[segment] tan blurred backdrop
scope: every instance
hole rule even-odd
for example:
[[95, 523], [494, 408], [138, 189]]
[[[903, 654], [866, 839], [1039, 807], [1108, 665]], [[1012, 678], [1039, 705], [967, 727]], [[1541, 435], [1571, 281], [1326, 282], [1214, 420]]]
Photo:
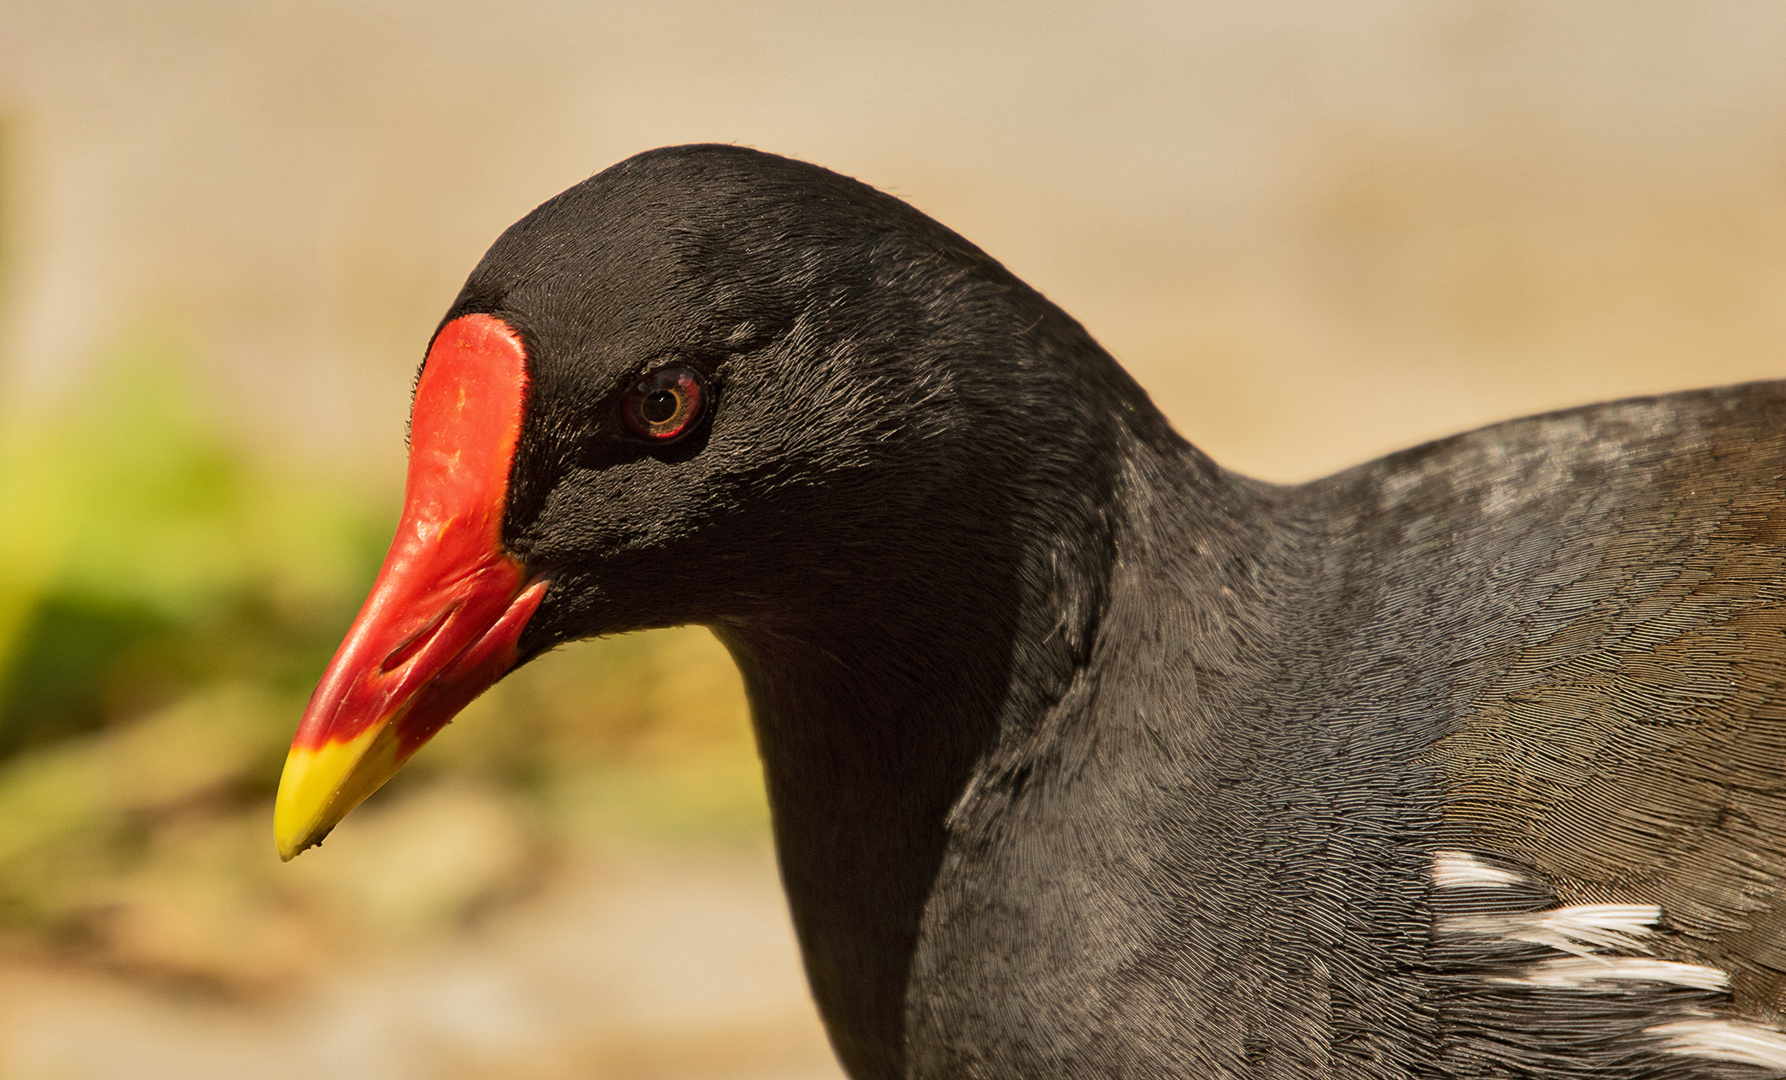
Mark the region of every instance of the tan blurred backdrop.
[[263, 833], [278, 744], [366, 583], [395, 516], [408, 385], [428, 335], [475, 259], [501, 229], [543, 199], [632, 152], [677, 141], [731, 141], [816, 161], [902, 196], [977, 242], [1076, 315], [1137, 375], [1187, 436], [1231, 468], [1296, 481], [1455, 429], [1572, 403], [1782, 374], [1786, 367], [1786, 7], [1772, 2], [1554, 2], [848, 3], [263, 3], [0, 0], [0, 682], [0, 1078], [834, 1076], [804, 996], [780, 906], [735, 678], [705, 634], [686, 631], [569, 650], [508, 681], [441, 740], [433, 763], [373, 801], [323, 849], [281, 869]]

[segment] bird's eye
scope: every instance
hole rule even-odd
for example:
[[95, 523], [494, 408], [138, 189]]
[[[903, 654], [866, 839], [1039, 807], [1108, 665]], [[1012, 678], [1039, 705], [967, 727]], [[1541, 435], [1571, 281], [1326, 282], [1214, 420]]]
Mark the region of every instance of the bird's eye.
[[626, 392], [621, 405], [622, 417], [628, 428], [639, 437], [658, 443], [672, 442], [691, 430], [703, 409], [705, 392], [700, 376], [689, 368], [665, 367], [646, 375]]

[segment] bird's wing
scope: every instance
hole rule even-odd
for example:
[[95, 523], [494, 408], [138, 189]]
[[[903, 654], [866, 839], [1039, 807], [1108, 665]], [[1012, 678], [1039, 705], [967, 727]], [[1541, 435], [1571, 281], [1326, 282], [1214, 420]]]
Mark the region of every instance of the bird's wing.
[[[1363, 533], [1402, 553], [1384, 568], [1379, 617], [1422, 642], [1403, 651], [1444, 689], [1423, 691], [1434, 718], [1423, 752], [1439, 774], [1446, 841], [1432, 853], [1436, 950], [1465, 984], [1461, 1022], [1500, 1030], [1460, 1043], [1504, 1060], [1566, 1062], [1614, 1069], [1656, 1068], [1655, 1075], [1786, 1075], [1786, 384], [1759, 385], [1607, 405], [1488, 429], [1380, 463], [1369, 480], [1379, 500]], [[1539, 1016], [1560, 1017], [1586, 1041], [1572, 1052]], [[1507, 1031], [1522, 1028], [1549, 1043], [1508, 1049]]]

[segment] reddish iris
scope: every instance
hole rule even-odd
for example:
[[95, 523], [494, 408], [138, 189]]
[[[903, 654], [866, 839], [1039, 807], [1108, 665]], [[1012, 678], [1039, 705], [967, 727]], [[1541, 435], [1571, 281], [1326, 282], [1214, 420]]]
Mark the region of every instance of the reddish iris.
[[629, 389], [622, 402], [622, 415], [627, 427], [640, 437], [656, 442], [670, 442], [686, 434], [694, 425], [702, 410], [704, 398], [703, 387], [697, 372], [681, 367], [664, 367], [646, 376]]

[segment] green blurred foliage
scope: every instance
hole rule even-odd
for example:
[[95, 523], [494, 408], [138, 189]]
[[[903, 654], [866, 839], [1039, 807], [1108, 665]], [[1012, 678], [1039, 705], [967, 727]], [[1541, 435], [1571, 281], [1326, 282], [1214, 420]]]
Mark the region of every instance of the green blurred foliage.
[[741, 688], [726, 654], [704, 630], [682, 629], [581, 644], [543, 657], [487, 693], [314, 852], [286, 867], [272, 853], [270, 801], [288, 741], [304, 702], [373, 579], [399, 509], [396, 499], [238, 447], [211, 418], [174, 345], [146, 339], [125, 350], [69, 409], [0, 428], [0, 939], [16, 947], [73, 951], [117, 968], [238, 992], [285, 985], [334, 951], [446, 929], [549, 874], [557, 850], [598, 837], [760, 836], [767, 814]]
[[249, 679], [279, 693], [300, 694], [334, 647], [329, 639], [378, 565], [384, 527], [366, 503], [346, 497], [341, 486], [252, 460], [234, 448], [201, 412], [202, 400], [182, 378], [179, 351], [163, 343], [145, 343], [123, 353], [77, 398], [80, 408], [9, 424], [0, 439], [0, 756], [100, 728], [164, 705], [219, 679]]

